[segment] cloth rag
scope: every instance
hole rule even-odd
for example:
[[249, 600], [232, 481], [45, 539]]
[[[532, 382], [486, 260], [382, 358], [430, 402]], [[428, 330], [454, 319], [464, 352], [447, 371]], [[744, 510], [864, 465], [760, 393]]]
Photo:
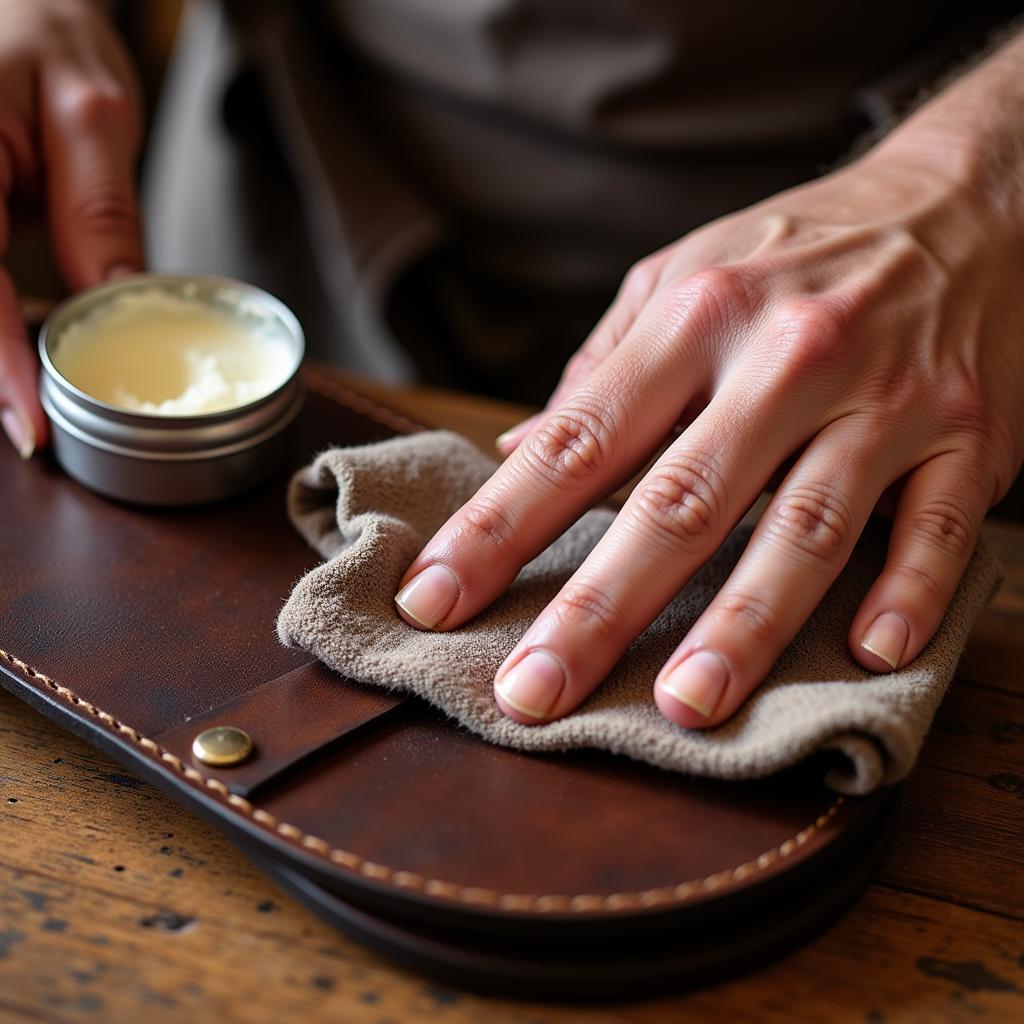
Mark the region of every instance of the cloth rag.
[[531, 752], [596, 747], [673, 771], [723, 779], [749, 779], [776, 772], [822, 750], [839, 752], [825, 778], [829, 786], [848, 794], [861, 794], [902, 779], [911, 770], [937, 707], [951, 679], [973, 623], [998, 586], [1002, 570], [980, 542], [935, 637], [914, 661], [892, 674], [876, 675], [861, 668], [847, 651], [847, 631], [855, 611], [883, 565], [887, 530], [881, 523], [869, 526], [841, 575], [767, 677], [733, 718], [712, 730], [686, 730], [663, 718], [652, 700], [652, 684], [659, 669], [730, 574], [753, 528], [742, 523], [624, 655], [600, 687], [570, 716], [548, 724], [526, 727], [503, 716], [493, 700], [493, 679], [500, 664], [608, 528], [616, 513], [603, 507], [588, 512], [524, 568], [506, 593], [464, 626], [448, 632], [421, 631], [406, 625], [392, 602], [402, 574], [432, 535], [492, 473], [496, 464], [466, 440], [450, 432], [428, 431], [366, 446], [328, 449], [292, 478], [287, 510], [295, 527], [325, 561], [300, 579], [279, 615], [278, 634], [283, 643], [304, 649], [352, 681], [415, 693], [488, 741]]

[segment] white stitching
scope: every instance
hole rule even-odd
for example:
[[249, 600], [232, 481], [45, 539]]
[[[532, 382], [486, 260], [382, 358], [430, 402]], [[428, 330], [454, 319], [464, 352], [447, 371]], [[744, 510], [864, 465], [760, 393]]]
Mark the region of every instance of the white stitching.
[[[841, 795], [810, 825], [775, 848], [730, 870], [651, 890], [607, 894], [545, 895], [503, 893], [479, 887], [466, 887], [367, 861], [352, 852], [330, 846], [328, 842], [280, 820], [239, 795], [231, 794], [221, 780], [208, 778], [129, 726], [86, 701], [0, 647], [0, 657], [32, 680], [37, 680], [74, 706], [80, 707], [157, 760], [166, 763], [193, 783], [201, 786], [256, 823], [342, 867], [375, 880], [388, 881], [401, 888], [422, 890], [430, 895], [471, 904], [495, 904], [507, 910], [575, 913], [624, 910], [684, 902], [700, 892], [712, 891], [733, 880], [740, 881], [790, 855], [833, 818], [845, 801]], [[325, 380], [318, 369], [308, 365], [303, 372], [308, 387], [381, 424], [405, 433], [426, 430], [424, 425], [398, 414], [346, 386], [332, 380]]]
[[229, 806], [283, 837], [299, 844], [302, 848], [371, 879], [390, 882], [401, 888], [421, 890], [431, 895], [469, 904], [497, 905], [507, 910], [582, 913], [590, 911], [613, 911], [651, 907], [684, 902], [696, 894], [710, 892], [732, 881], [740, 881], [790, 855], [832, 819], [845, 801], [841, 795], [811, 824], [777, 847], [733, 868], [706, 877], [646, 891], [613, 893], [607, 895], [583, 894], [572, 896], [561, 894], [510, 894], [433, 879], [368, 861], [349, 851], [330, 847], [329, 843], [277, 818], [241, 797], [231, 794], [220, 780], [208, 778], [150, 739], [108, 716], [6, 650], [0, 649], [0, 657], [32, 680], [37, 680], [72, 704], [88, 709], [114, 732], [129, 736], [133, 743], [152, 757], [167, 764], [194, 783], [201, 785]]

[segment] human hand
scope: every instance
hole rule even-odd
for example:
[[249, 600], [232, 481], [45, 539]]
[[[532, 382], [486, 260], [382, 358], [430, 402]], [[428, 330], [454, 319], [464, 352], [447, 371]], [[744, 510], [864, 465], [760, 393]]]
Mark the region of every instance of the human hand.
[[[11, 237], [8, 204], [16, 191], [32, 197], [44, 194], [57, 261], [69, 287], [76, 290], [143, 267], [133, 170], [141, 135], [138, 91], [131, 62], [112, 27], [90, 0], [0, 0], [0, 261]], [[0, 423], [17, 450], [26, 458], [47, 439], [47, 423], [37, 396], [38, 365], [28, 343], [15, 289], [8, 273], [0, 265]]]
[[569, 366], [546, 411], [504, 438], [508, 457], [488, 482], [432, 538], [404, 575], [397, 606], [410, 624], [444, 630], [460, 626], [501, 594], [523, 566], [585, 510], [635, 473], [678, 426], [684, 428], [631, 494], [603, 539], [509, 655], [496, 676], [496, 700], [507, 716], [529, 725], [571, 713], [597, 687], [626, 648], [711, 555], [779, 468], [791, 463], [732, 575], [657, 676], [654, 699], [666, 717], [688, 728], [715, 725], [732, 715], [765, 675], [833, 582], [883, 493], [898, 494], [888, 559], [850, 626], [849, 650], [868, 669], [887, 672], [914, 659], [936, 631], [970, 556], [985, 510], [1008, 489], [1024, 454], [1024, 293], [1020, 280], [1022, 228], [925, 152], [931, 140], [918, 146], [883, 146], [851, 166], [698, 230], [634, 267], [610, 310]]

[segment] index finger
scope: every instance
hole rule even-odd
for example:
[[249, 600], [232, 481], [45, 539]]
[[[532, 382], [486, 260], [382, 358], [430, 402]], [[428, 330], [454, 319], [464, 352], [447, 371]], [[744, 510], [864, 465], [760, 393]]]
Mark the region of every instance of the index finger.
[[134, 176], [134, 167], [140, 132], [135, 98], [124, 84], [100, 70], [63, 66], [43, 72], [41, 87], [42, 138], [47, 168], [48, 198], [52, 232], [58, 260], [69, 285], [75, 289], [99, 283], [114, 274], [140, 270], [144, 264]]
[[629, 335], [560, 407], [544, 417], [499, 469], [429, 542], [406, 572], [395, 603], [408, 623], [423, 628], [449, 629], [464, 623], [503, 592], [524, 565], [562, 533], [585, 510], [639, 468], [664, 437], [702, 381], [706, 348], [701, 339], [719, 331], [724, 289], [727, 296], [732, 273], [707, 272], [689, 281], [668, 300], [654, 301], [634, 325]]

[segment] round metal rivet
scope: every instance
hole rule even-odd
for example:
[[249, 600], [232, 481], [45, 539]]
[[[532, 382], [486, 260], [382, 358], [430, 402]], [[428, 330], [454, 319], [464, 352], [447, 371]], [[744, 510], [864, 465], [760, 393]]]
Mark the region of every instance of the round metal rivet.
[[223, 767], [239, 764], [247, 758], [253, 749], [252, 740], [248, 733], [237, 727], [222, 725], [203, 730], [193, 739], [192, 750], [193, 756], [199, 761], [207, 765]]

